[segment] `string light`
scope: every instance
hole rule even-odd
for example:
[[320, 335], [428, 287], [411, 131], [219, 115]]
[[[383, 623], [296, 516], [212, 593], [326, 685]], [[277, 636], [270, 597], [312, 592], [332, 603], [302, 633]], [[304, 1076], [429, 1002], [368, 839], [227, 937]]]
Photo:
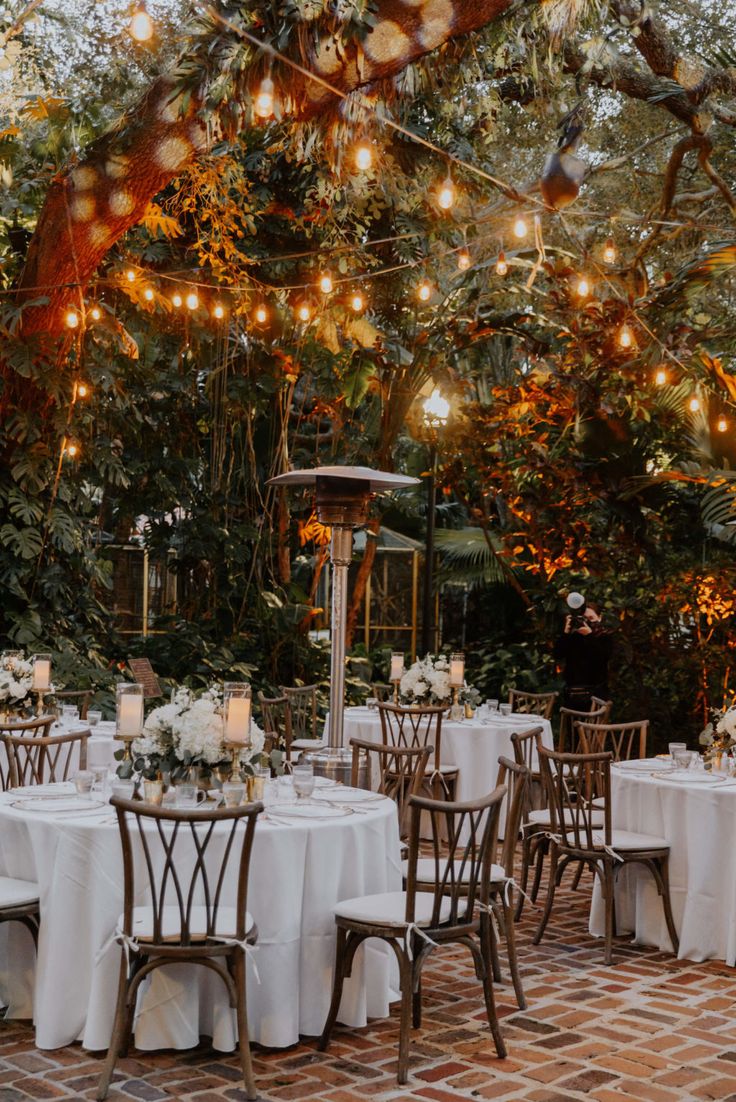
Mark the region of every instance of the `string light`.
[[728, 425], [726, 418], [722, 415], [718, 418], [717, 427], [717, 432], [723, 433], [727, 431]]
[[528, 234], [528, 227], [527, 223], [523, 217], [519, 216], [514, 223], [513, 230], [515, 236], [519, 239], [523, 239]]
[[216, 319], [220, 320], [224, 318], [225, 312], [223, 305], [219, 303], [216, 303], [213, 309], [213, 315]]
[[700, 411], [700, 400], [694, 395], [690, 400], [688, 404], [689, 410], [693, 413]]
[[199, 304], [199, 300], [198, 296], [196, 292], [190, 292], [186, 297], [186, 306], [190, 311], [194, 311], [198, 308]]
[[328, 273], [323, 273], [319, 280], [319, 286], [322, 293], [327, 295], [333, 292], [333, 281], [331, 275]]
[[661, 386], [665, 385], [667, 381], [667, 373], [665, 368], [661, 367], [656, 371], [655, 377], [655, 381], [656, 385]]
[[432, 293], [432, 288], [430, 283], [425, 279], [419, 286], [417, 292], [419, 299], [423, 302], [427, 302], [430, 300]]
[[442, 210], [447, 210], [451, 209], [455, 201], [455, 188], [451, 176], [448, 174], [441, 186], [438, 195], [438, 204]]
[[356, 292], [351, 299], [350, 305], [354, 312], [358, 313], [362, 311], [364, 307], [364, 302], [362, 294]]
[[143, 295], [146, 300], [150, 302], [154, 300], [154, 290], [150, 287], [146, 287], [144, 290]]
[[577, 295], [582, 298], [586, 297], [590, 294], [591, 288], [589, 280], [585, 276], [581, 276], [578, 280], [575, 290]]
[[262, 325], [266, 323], [268, 319], [268, 309], [264, 304], [260, 304], [256, 307], [254, 315], [256, 322]]
[[83, 382], [79, 382], [75, 384], [75, 398], [86, 398], [89, 393], [89, 388], [87, 384]]
[[68, 328], [73, 329], [77, 328], [79, 324], [79, 314], [73, 309], [68, 309], [65, 315], [65, 323]]
[[619, 331], [618, 338], [618, 342], [621, 348], [628, 349], [634, 344], [634, 336], [632, 331], [628, 325], [624, 324]]
[[176, 291], [172, 296], [171, 300], [173, 306], [177, 309], [181, 308], [183, 302], [182, 295]]
[[266, 119], [272, 116], [274, 111], [274, 84], [270, 77], [265, 77], [261, 82], [254, 104], [254, 112], [259, 118]]
[[154, 27], [153, 22], [144, 5], [140, 4], [133, 13], [128, 28], [129, 33], [133, 39], [139, 42], [146, 42], [150, 41], [154, 33]]
[[64, 449], [65, 453], [71, 458], [78, 457], [80, 449], [78, 444], [74, 442], [70, 442], [66, 444]]
[[101, 319], [102, 315], [101, 309], [95, 304], [89, 311], [90, 316], [93, 320], [97, 321]]
[[356, 147], [355, 154], [355, 162], [356, 166], [359, 171], [367, 171], [371, 169], [373, 162], [373, 152], [371, 146], [366, 143], [361, 143]]
[[125, 274], [126, 281], [133, 283], [136, 279], [136, 272], [132, 269], [128, 269]]
[[508, 265], [503, 251], [501, 251], [498, 256], [495, 268], [496, 273], [500, 276], [505, 276], [508, 271]]
[[467, 249], [464, 249], [459, 252], [457, 259], [457, 265], [459, 270], [464, 271], [468, 269], [471, 265], [471, 256]]
[[302, 303], [297, 310], [297, 315], [300, 321], [305, 323], [309, 321], [311, 317], [311, 311], [309, 305], [306, 303]]
[[617, 253], [613, 240], [609, 237], [606, 242], [603, 251], [603, 260], [608, 264], [612, 264], [616, 261]]

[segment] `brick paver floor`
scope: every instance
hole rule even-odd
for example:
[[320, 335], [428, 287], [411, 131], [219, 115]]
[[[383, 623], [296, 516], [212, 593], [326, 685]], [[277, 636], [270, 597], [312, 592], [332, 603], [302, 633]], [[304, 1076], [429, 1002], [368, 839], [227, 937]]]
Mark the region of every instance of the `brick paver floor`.
[[[413, 1102], [455, 1102], [462, 1099], [501, 1102], [708, 1102], [736, 1102], [736, 971], [718, 962], [697, 964], [619, 942], [613, 967], [604, 967], [601, 943], [587, 935], [588, 891], [563, 892], [541, 947], [530, 944], [537, 915], [528, 909], [518, 931], [529, 1009], [519, 1012], [508, 984], [497, 988], [497, 1001], [510, 1056], [497, 1060], [484, 1018], [481, 990], [465, 951], [436, 952], [425, 971], [424, 1025], [412, 1035], [410, 1083], [404, 1089], [396, 1086], [397, 1014], [359, 1031], [337, 1028], [329, 1052], [320, 1054], [309, 1039], [289, 1050], [254, 1049], [257, 1082], [263, 1102], [297, 1102], [302, 1099], [347, 1102], [406, 1100]], [[238, 1102], [245, 1098], [235, 1057], [215, 1053], [205, 1044], [191, 1052], [138, 1053], [120, 1062], [109, 1097], [114, 1102], [176, 1098], [194, 1102]], [[93, 1098], [102, 1054], [88, 1054], [77, 1045], [52, 1052], [36, 1051], [30, 1023], [0, 1022], [0, 1102], [33, 1099]]]

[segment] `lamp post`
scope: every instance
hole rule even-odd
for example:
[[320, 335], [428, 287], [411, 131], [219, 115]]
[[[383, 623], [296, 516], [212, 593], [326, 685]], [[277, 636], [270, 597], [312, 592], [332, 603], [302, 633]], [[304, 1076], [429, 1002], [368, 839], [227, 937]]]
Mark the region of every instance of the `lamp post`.
[[434, 544], [436, 501], [436, 478], [437, 442], [439, 430], [446, 425], [450, 409], [449, 402], [443, 397], [437, 387], [422, 403], [424, 424], [429, 433], [429, 472], [427, 476], [427, 504], [422, 629], [422, 650], [424, 654], [432, 652], [434, 637], [433, 625], [434, 613], [434, 589], [433, 582], [434, 560]]
[[318, 773], [349, 781], [352, 754], [343, 748], [344, 693], [346, 644], [345, 638], [348, 600], [348, 570], [353, 555], [353, 531], [366, 523], [370, 501], [376, 493], [404, 488], [419, 482], [416, 478], [354, 466], [328, 466], [310, 470], [292, 471], [268, 480], [270, 486], [316, 486], [316, 510], [319, 521], [332, 529], [330, 552], [332, 571], [330, 711], [329, 745], [309, 756]]

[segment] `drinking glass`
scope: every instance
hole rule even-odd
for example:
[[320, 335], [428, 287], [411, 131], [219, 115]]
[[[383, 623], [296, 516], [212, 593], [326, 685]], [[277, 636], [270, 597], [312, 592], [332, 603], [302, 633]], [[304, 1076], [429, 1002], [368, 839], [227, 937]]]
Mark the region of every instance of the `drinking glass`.
[[92, 710], [87, 712], [87, 722], [90, 727], [94, 727], [98, 725], [102, 720], [102, 713], [103, 712], [99, 711]]
[[688, 749], [686, 743], [682, 742], [670, 742], [668, 745], [668, 750], [671, 758], [674, 760], [676, 752]]
[[293, 784], [298, 800], [308, 800], [312, 793], [315, 784], [313, 767], [310, 763], [309, 765], [295, 765], [292, 772], [292, 776]]
[[75, 785], [78, 794], [90, 799], [94, 780], [94, 776], [91, 770], [81, 770], [74, 773], [72, 779]]
[[692, 752], [686, 749], [678, 749], [674, 751], [673, 756], [674, 762], [677, 769], [685, 770], [689, 769], [692, 755]]
[[510, 715], [512, 711], [510, 703], [501, 703], [499, 706], [499, 714], [506, 717]]
[[238, 807], [243, 801], [245, 794], [245, 785], [241, 783], [227, 781], [223, 784], [222, 791], [225, 807]]
[[499, 706], [499, 701], [496, 699], [486, 699], [486, 705], [490, 714], [498, 712]]
[[365, 702], [366, 707], [370, 710], [377, 710], [378, 703], [378, 699], [374, 697], [368, 697]]
[[133, 780], [124, 779], [117, 777], [112, 781], [111, 790], [114, 797], [128, 800], [132, 800], [134, 795], [135, 785]]
[[108, 784], [108, 766], [91, 767], [90, 771], [93, 776], [93, 784], [92, 789], [106, 796]]
[[177, 785], [176, 790], [176, 807], [179, 809], [195, 809], [199, 802], [206, 798], [206, 793], [198, 790], [195, 784], [185, 783]]
[[61, 715], [62, 723], [68, 726], [79, 720], [79, 707], [72, 705], [62, 705], [61, 710]]

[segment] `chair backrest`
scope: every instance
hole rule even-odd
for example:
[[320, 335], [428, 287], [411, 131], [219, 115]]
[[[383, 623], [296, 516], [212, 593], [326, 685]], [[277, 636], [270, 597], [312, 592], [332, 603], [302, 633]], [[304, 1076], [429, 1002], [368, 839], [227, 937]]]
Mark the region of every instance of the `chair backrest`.
[[547, 719], [551, 718], [555, 703], [559, 694], [555, 692], [541, 693], [533, 693], [510, 689], [508, 701], [513, 713], [530, 713], [541, 716]]
[[382, 743], [402, 747], [422, 747], [428, 745], [434, 745], [433, 766], [439, 768], [441, 761], [441, 738], [442, 718], [446, 710], [443, 706], [405, 707], [387, 703], [378, 703], [378, 709], [382, 730]]
[[92, 690], [64, 690], [54, 692], [54, 698], [59, 704], [70, 703], [78, 703], [80, 719], [86, 720], [89, 707], [93, 695]]
[[[0, 739], [4, 733], [18, 734], [23, 733], [29, 738], [35, 735], [48, 736], [55, 718], [51, 714], [27, 720], [21, 720], [7, 721], [0, 724]], [[0, 790], [5, 791], [12, 787], [10, 772], [10, 764], [7, 753], [0, 755]]]
[[86, 769], [88, 732], [76, 732], [52, 736], [37, 735], [30, 737], [26, 735], [10, 733], [7, 729], [0, 735], [8, 757], [10, 786], [43, 784], [67, 780], [73, 771]]
[[419, 793], [433, 746], [411, 748], [351, 739], [352, 755], [352, 769], [351, 784], [355, 787], [359, 786], [362, 766], [366, 767], [369, 787], [377, 792], [387, 796], [397, 803], [400, 837], [405, 840], [408, 836], [408, 797]]
[[581, 721], [587, 723], [595, 723], [606, 722], [610, 714], [611, 702], [605, 702], [600, 707], [592, 708], [588, 711], [582, 711], [561, 706], [560, 711], [559, 737], [557, 749], [559, 753], [567, 753], [578, 752], [579, 748], [576, 742], [575, 724]]
[[517, 844], [521, 830], [522, 816], [529, 802], [529, 792], [531, 785], [531, 770], [524, 764], [513, 762], [503, 755], [498, 758], [499, 767], [497, 778], [497, 787], [505, 786], [507, 790], [506, 813], [503, 834], [502, 864], [508, 877], [513, 879], [515, 857], [517, 850]]
[[514, 758], [517, 764], [526, 766], [532, 772], [539, 772], [537, 757], [537, 737], [543, 734], [543, 727], [537, 726], [520, 732], [513, 732], [510, 737], [514, 754]]
[[281, 686], [282, 695], [286, 698], [290, 720], [291, 738], [317, 738], [317, 684], [292, 688]]
[[[490, 871], [496, 855], [499, 819], [506, 788], [502, 786], [483, 799], [470, 802], [437, 801], [417, 796], [409, 797], [410, 829], [406, 897], [406, 922], [414, 922], [417, 887], [417, 865], [420, 848], [420, 823], [423, 815], [428, 815], [431, 823], [431, 857], [434, 863], [432, 913], [428, 930], [430, 937], [432, 928], [451, 929], [458, 935], [474, 928], [480, 911], [489, 906]], [[421, 848], [426, 855], [426, 844]]]
[[257, 697], [260, 706], [263, 729], [266, 737], [271, 736], [274, 742], [275, 747], [288, 750], [291, 739], [291, 718], [286, 695], [268, 698], [259, 690]]
[[583, 753], [600, 753], [606, 751], [610, 752], [614, 762], [646, 757], [649, 720], [644, 720], [617, 724], [577, 722], [576, 727]]
[[[599, 850], [611, 844], [610, 773], [611, 753], [583, 754], [560, 754], [539, 745], [538, 750], [543, 780], [548, 792], [550, 804], [551, 831], [559, 838], [559, 844], [574, 850]], [[596, 796], [602, 800], [602, 806], [591, 803]], [[603, 813], [603, 828], [601, 828], [601, 813]]]
[[596, 696], [591, 696], [591, 701], [590, 708], [591, 712], [596, 712], [603, 707], [604, 711], [604, 717], [602, 721], [606, 723], [609, 721], [611, 712], [613, 705], [613, 701], [600, 698]]
[[[124, 887], [123, 932], [132, 938], [134, 907], [150, 906], [152, 917], [150, 939], [153, 944], [166, 946], [167, 952], [176, 947], [185, 949], [195, 943], [199, 951], [203, 935], [214, 940], [220, 932], [234, 941], [244, 942], [247, 905], [248, 874], [256, 819], [263, 807], [262, 803], [202, 810], [171, 809], [113, 797], [110, 802], [116, 810], [123, 853]], [[228, 887], [228, 906], [235, 904], [234, 929], [217, 929], [225, 883]], [[229, 886], [237, 883], [237, 901]]]

